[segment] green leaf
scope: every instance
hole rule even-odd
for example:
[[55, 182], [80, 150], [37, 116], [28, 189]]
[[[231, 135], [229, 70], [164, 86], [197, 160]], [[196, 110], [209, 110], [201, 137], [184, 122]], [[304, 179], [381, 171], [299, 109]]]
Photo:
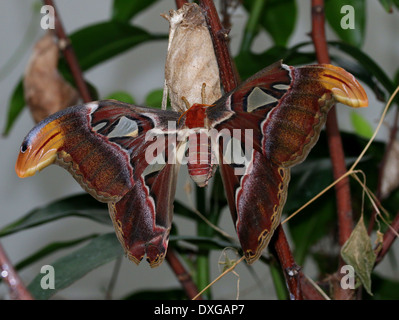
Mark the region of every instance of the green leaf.
[[80, 194], [58, 200], [40, 208], [34, 209], [18, 220], [4, 227], [0, 231], [0, 237], [6, 236], [16, 232], [30, 228], [62, 218], [74, 216], [84, 217], [104, 224], [110, 224], [110, 220], [107, 207], [105, 204], [99, 202], [89, 195], [87, 194]]
[[127, 92], [123, 91], [116, 91], [111, 93], [104, 99], [112, 99], [127, 103], [131, 104], [135, 104], [135, 100], [132, 95]]
[[208, 219], [215, 225], [217, 225], [221, 214], [223, 209], [228, 206], [227, 200], [224, 192], [220, 191], [224, 189], [224, 186], [220, 171], [216, 171], [213, 180], [212, 188], [211, 190], [209, 204], [210, 202], [210, 210]]
[[85, 71], [96, 65], [120, 54], [127, 50], [144, 43], [150, 41], [162, 39], [167, 39], [169, 35], [163, 34], [161, 35], [149, 33], [141, 28], [117, 21], [109, 21], [91, 25], [79, 30], [70, 35], [70, 39], [80, 65], [81, 69]]
[[190, 208], [178, 200], [175, 200], [174, 203], [174, 213], [193, 220], [198, 221], [202, 219]]
[[295, 211], [305, 203], [316, 195], [333, 181], [333, 178], [331, 170], [331, 160], [328, 153], [326, 151], [326, 145], [323, 143], [325, 139], [325, 132], [321, 131], [320, 140], [312, 150], [305, 162], [292, 168], [291, 173], [291, 179], [288, 192], [289, 196], [285, 205], [285, 212]]
[[163, 95], [163, 89], [156, 89], [148, 93], [147, 97], [145, 99], [145, 105], [151, 107], [161, 109], [162, 105]]
[[275, 44], [278, 45], [285, 46], [288, 42], [289, 39], [295, 28], [297, 15], [297, 8], [295, 0], [268, 0], [265, 9], [265, 14], [261, 22], [262, 26], [264, 26], [266, 30], [271, 36], [273, 39]]
[[183, 241], [197, 246], [199, 249], [214, 250], [218, 250], [223, 249], [227, 247], [233, 247], [239, 249], [240, 249], [240, 247], [238, 243], [229, 242], [224, 240], [219, 239], [205, 236], [187, 236], [181, 235], [177, 236], [171, 235], [169, 240], [170, 242], [171, 243], [179, 241]]
[[[381, 84], [389, 94], [392, 94], [396, 88], [395, 84], [388, 76], [382, 68], [369, 56], [357, 47], [342, 41], [329, 41], [328, 45], [351, 57], [354, 61], [350, 61], [332, 53], [331, 59], [337, 64], [346, 69], [353, 74], [359, 79], [363, 81], [375, 92], [378, 100], [385, 100], [384, 94], [379, 86]], [[270, 64], [270, 59], [274, 60], [271, 63], [281, 59], [286, 63], [291, 65], [308, 64], [316, 61], [314, 52], [301, 52], [300, 50], [306, 47], [313, 47], [313, 43], [309, 41], [300, 43], [290, 48], [285, 48], [276, 46], [269, 49], [261, 54], [255, 54], [241, 53], [236, 57], [235, 62], [241, 75], [242, 70], [247, 75], [247, 69], [252, 70], [251, 74]], [[264, 58], [266, 62], [262, 64]]]
[[[361, 47], [364, 41], [365, 36], [366, 18], [366, 1], [362, 0], [329, 0], [325, 2], [325, 12], [327, 20], [329, 24], [341, 40], [358, 47]], [[351, 25], [351, 18], [353, 21], [353, 28], [346, 28], [347, 25]]]
[[25, 107], [24, 89], [22, 79], [17, 85], [14, 90], [12, 94], [10, 99], [8, 111], [6, 124], [3, 133], [4, 136], [8, 135], [15, 121]]
[[114, 0], [112, 10], [112, 19], [122, 22], [128, 22], [135, 16], [139, 13], [158, 1], [156, 0], [145, 0], [147, 1], [139, 0]]
[[393, 80], [394, 83], [399, 85], [399, 69], [397, 70], [396, 71], [394, 77], [394, 82]]
[[376, 257], [371, 244], [370, 238], [368, 235], [367, 230], [364, 224], [363, 216], [362, 215], [357, 224], [351, 234], [349, 238], [341, 248], [341, 255], [345, 262], [353, 267], [355, 271], [356, 275], [360, 280], [367, 292], [372, 296], [371, 287], [371, 273], [373, 269]]
[[390, 94], [392, 94], [396, 88], [395, 84], [391, 80], [380, 66], [371, 58], [365, 53], [357, 47], [340, 41], [329, 41], [328, 45], [333, 47], [347, 54], [360, 63], [364, 68], [368, 69], [371, 74], [376, 78], [387, 91]]
[[372, 127], [366, 119], [360, 114], [352, 110], [351, 115], [351, 122], [354, 129], [357, 134], [365, 138], [371, 138], [374, 132]]
[[380, 3], [383, 7], [387, 13], [392, 13], [393, 11], [392, 7], [393, 5], [393, 1], [391, 0], [379, 0]]
[[343, 68], [347, 71], [355, 76], [357, 80], [364, 82], [374, 93], [377, 100], [384, 102], [386, 101], [386, 91], [372, 73], [368, 69], [365, 65], [360, 64], [358, 61], [351, 59], [345, 58], [339, 55], [330, 55], [332, 61], [337, 65]]
[[[333, 192], [329, 192], [323, 196], [323, 198], [317, 200], [300, 212], [293, 219], [289, 221], [290, 232], [295, 244], [295, 249], [294, 253], [295, 259], [299, 265], [303, 265], [305, 262], [309, 254], [311, 254], [310, 248], [324, 237], [330, 233], [335, 221], [335, 201]], [[320, 177], [318, 173], [313, 173], [315, 177]], [[296, 198], [298, 200], [299, 193]]]
[[40, 249], [31, 255], [21, 261], [15, 265], [15, 270], [20, 270], [41, 259], [60, 250], [70, 248], [98, 236], [99, 235], [90, 235], [81, 238], [68, 241], [57, 242], [51, 243]]
[[256, 54], [248, 51], [243, 51], [238, 54], [235, 58], [235, 63], [240, 75], [242, 79], [246, 79], [262, 69], [275, 62], [281, 60], [285, 63], [292, 65], [301, 64], [306, 64], [315, 61], [315, 57], [314, 53], [306, 53], [298, 51], [302, 47], [296, 46], [291, 48], [287, 48], [280, 46], [274, 46], [263, 52], [264, 53]]
[[39, 273], [28, 286], [29, 292], [33, 295], [35, 299], [45, 300], [49, 298], [59, 291], [69, 286], [84, 276], [91, 271], [115, 259], [123, 254], [123, 250], [114, 233], [109, 233], [97, 237], [92, 240], [85, 246], [51, 263], [51, 265], [54, 269], [55, 277], [55, 289], [42, 289], [41, 282], [44, 274]]
[[284, 274], [281, 267], [275, 259], [271, 259], [273, 260], [269, 263], [269, 268], [271, 276], [274, 286], [277, 297], [277, 299], [282, 300], [286, 300], [289, 298], [285, 279]]
[[385, 277], [375, 274], [377, 273], [372, 273], [373, 293], [374, 293], [373, 297], [365, 295], [364, 297], [365, 299], [386, 300], [399, 300], [399, 281], [393, 279], [389, 279]]
[[240, 48], [240, 52], [250, 52], [251, 46], [255, 37], [259, 34], [260, 19], [263, 14], [264, 5], [265, 5], [267, 1], [259, 0], [252, 0], [244, 2], [244, 5], [247, 9], [249, 14], [247, 22], [244, 31]]
[[284, 46], [287, 44], [289, 39], [295, 28], [297, 13], [296, 0], [250, 0], [244, 2], [244, 6], [249, 13], [249, 16], [246, 28], [244, 33], [241, 51], [248, 51], [253, 40], [259, 31], [259, 26], [263, 27], [268, 34], [272, 37], [275, 45]]

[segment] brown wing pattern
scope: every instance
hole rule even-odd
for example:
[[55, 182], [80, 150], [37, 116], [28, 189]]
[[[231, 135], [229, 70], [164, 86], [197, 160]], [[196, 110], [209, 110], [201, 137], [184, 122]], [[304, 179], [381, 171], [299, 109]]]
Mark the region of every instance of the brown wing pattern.
[[[236, 164], [222, 163], [220, 166], [230, 210], [235, 223], [239, 239], [249, 264], [257, 259], [268, 242], [279, 223], [286, 198], [290, 172], [290, 167], [303, 161], [316, 142], [326, 119], [328, 111], [335, 101], [341, 102], [353, 107], [367, 106], [367, 97], [363, 89], [353, 76], [340, 68], [329, 65], [318, 65], [299, 68], [290, 67], [277, 62], [253, 76], [217, 102], [215, 107], [206, 109], [210, 122], [217, 131], [241, 129], [241, 142], [245, 141], [245, 129], [251, 129], [253, 133], [253, 155], [244, 175], [237, 174], [235, 170]], [[223, 159], [223, 151], [220, 147], [220, 159]]]

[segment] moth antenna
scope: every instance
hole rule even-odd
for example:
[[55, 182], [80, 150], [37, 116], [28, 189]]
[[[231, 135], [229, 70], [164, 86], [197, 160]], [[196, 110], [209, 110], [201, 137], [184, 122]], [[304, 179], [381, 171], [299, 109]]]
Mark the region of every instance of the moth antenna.
[[202, 100], [202, 104], [205, 105], [205, 99], [206, 101], [205, 96], [206, 98], [205, 93], [206, 85], [205, 81], [202, 85], [201, 96]]
[[189, 109], [190, 109], [191, 106], [188, 100], [183, 96], [181, 97], [183, 98], [181, 98], [185, 104], [186, 106], [187, 111]]
[[183, 98], [181, 98], [185, 104], [186, 106], [186, 110], [182, 113], [177, 121], [178, 125], [181, 119], [188, 111], [191, 107], [190, 104], [187, 99], [183, 96], [181, 97]]

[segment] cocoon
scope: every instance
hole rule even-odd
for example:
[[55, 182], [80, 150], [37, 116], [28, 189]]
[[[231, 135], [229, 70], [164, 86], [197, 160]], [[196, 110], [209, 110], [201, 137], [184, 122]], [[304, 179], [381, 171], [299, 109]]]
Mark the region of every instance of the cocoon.
[[[172, 10], [167, 14], [162, 15], [170, 23], [168, 50], [165, 68], [165, 86], [170, 99], [172, 109], [182, 112], [186, 110], [186, 106], [181, 97], [185, 97], [191, 104], [202, 102], [201, 89], [204, 82], [206, 84], [205, 97], [205, 103], [212, 103], [221, 97], [221, 90], [219, 76], [219, 71], [211, 37], [203, 14], [200, 7], [194, 3], [184, 4], [182, 8], [176, 11]], [[164, 99], [164, 106], [166, 106], [166, 99]]]

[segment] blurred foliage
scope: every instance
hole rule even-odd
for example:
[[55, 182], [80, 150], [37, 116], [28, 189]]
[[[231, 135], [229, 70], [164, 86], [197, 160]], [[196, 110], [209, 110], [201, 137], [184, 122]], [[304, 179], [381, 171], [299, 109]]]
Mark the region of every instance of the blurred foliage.
[[[243, 5], [248, 14], [248, 19], [243, 32], [240, 51], [234, 58], [240, 77], [244, 79], [268, 65], [280, 59], [291, 65], [315, 63], [316, 59], [312, 42], [306, 42], [290, 45], [290, 38], [296, 29], [298, 18], [297, 0], [243, 0]], [[367, 18], [367, 2], [360, 0], [326, 0], [326, 20], [339, 39], [329, 42], [332, 61], [348, 70], [369, 87], [379, 101], [386, 101], [396, 87], [395, 81], [369, 56], [361, 48], [366, 36]], [[135, 24], [134, 18], [157, 1], [134, 1], [114, 0], [109, 20], [89, 25], [73, 32], [69, 36], [83, 71], [96, 67], [124, 52], [155, 41], [166, 41], [168, 34], [154, 34]], [[68, 253], [51, 263], [56, 269], [56, 290], [43, 290], [40, 286], [40, 273], [32, 281], [28, 287], [36, 299], [45, 299], [82, 278], [88, 272], [123, 255], [122, 249], [113, 232], [102, 234], [87, 234], [78, 239], [48, 244], [16, 265], [18, 269], [25, 268], [34, 262], [69, 247]], [[312, 259], [318, 267], [318, 281], [336, 270], [339, 253], [336, 246], [337, 232], [335, 200], [334, 191], [330, 190], [290, 220], [286, 227], [292, 240], [294, 253], [297, 263], [303, 265]], [[193, 220], [197, 227], [197, 235], [187, 235], [174, 224], [169, 245], [183, 257], [199, 287], [203, 287], [209, 283], [209, 256], [212, 251], [231, 247], [241, 250], [236, 241], [218, 232], [207, 224], [191, 209], [179, 201], [175, 201], [174, 214]], [[94, 222], [111, 226], [107, 206], [96, 201], [87, 194], [78, 194], [32, 210], [14, 222], [0, 229], [0, 238], [41, 225], [70, 217], [90, 220]], [[323, 131], [319, 142], [311, 152], [306, 161], [292, 170], [287, 202], [284, 211], [285, 217], [295, 211], [333, 181], [326, 137]], [[220, 175], [216, 174], [209, 191], [195, 188], [197, 209], [213, 224], [218, 225], [221, 213], [227, 206]], [[352, 119], [354, 127], [354, 133], [341, 132], [347, 163], [352, 164], [366, 144], [371, 132], [370, 125], [360, 115], [354, 115]], [[385, 143], [375, 141], [358, 166], [367, 176], [367, 185], [372, 191], [376, 191], [378, 180], [378, 169], [385, 150]], [[371, 295], [364, 293], [365, 299], [399, 299], [399, 282], [372, 272], [371, 277]], [[25, 106], [22, 82], [18, 82], [10, 97], [7, 122], [3, 132], [9, 133]], [[123, 298], [128, 299], [184, 299], [184, 292], [180, 289], [164, 289], [134, 292]], [[358, 183], [351, 180], [354, 214], [357, 221], [363, 213], [366, 227], [372, 211], [372, 205], [366, 200], [363, 207], [362, 189]], [[288, 297], [282, 273], [277, 270], [274, 259], [261, 258], [259, 263], [269, 264], [278, 297], [284, 299]], [[341, 8], [345, 4], [355, 7], [355, 29], [343, 30], [339, 24], [342, 17]], [[271, 40], [269, 47], [262, 53], [253, 53], [252, 44], [260, 32], [266, 32]], [[162, 101], [162, 90], [155, 90], [147, 94], [146, 104], [160, 109]], [[382, 204], [388, 210], [397, 211], [399, 191], [395, 190]], [[116, 91], [106, 97], [131, 103], [135, 101], [129, 92]], [[399, 6], [398, 1], [380, 0], [381, 5], [388, 13]], [[59, 68], [65, 78], [73, 82], [66, 63], [61, 57]], [[96, 92], [94, 82], [91, 89]]]

